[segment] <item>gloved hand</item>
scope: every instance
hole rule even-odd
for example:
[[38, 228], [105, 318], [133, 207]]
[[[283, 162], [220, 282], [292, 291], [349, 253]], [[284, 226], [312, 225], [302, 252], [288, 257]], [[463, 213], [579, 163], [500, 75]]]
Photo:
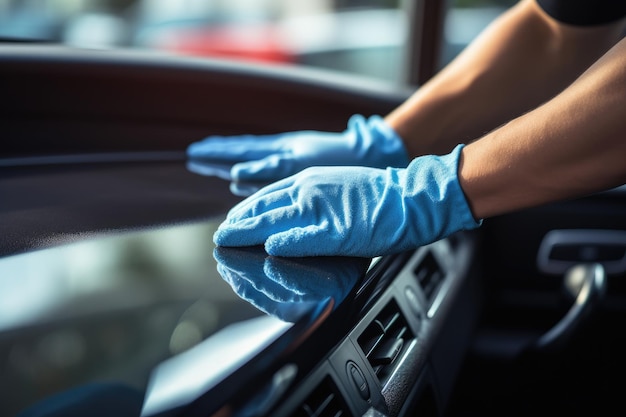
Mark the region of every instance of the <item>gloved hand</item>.
[[218, 271], [224, 280], [230, 284], [233, 289], [239, 296], [267, 314], [274, 316], [284, 321], [293, 322], [313, 308], [332, 299], [335, 305], [339, 304], [365, 274], [369, 263], [369, 259], [340, 257], [325, 259], [322, 263], [316, 258], [278, 258], [269, 256], [260, 248], [221, 248], [217, 247], [214, 252]]
[[459, 230], [477, 228], [481, 223], [474, 220], [458, 180], [458, 162], [463, 145], [459, 145], [450, 154], [443, 156], [425, 156], [414, 159], [406, 169], [389, 168], [385, 170], [362, 167], [314, 167], [263, 188], [234, 207], [214, 235], [215, 244], [222, 246], [244, 246], [265, 244], [266, 252], [276, 256], [321, 256], [326, 255], [372, 257], [399, 252], [431, 243]]
[[311, 166], [367, 166], [380, 168], [393, 167], [404, 167], [410, 162], [402, 141], [380, 116], [373, 116], [368, 119], [356, 114], [349, 120], [347, 129], [341, 133], [302, 131], [260, 136], [248, 135], [227, 137], [215, 136], [191, 144], [187, 149], [187, 155], [192, 160], [239, 162], [232, 166], [230, 173], [233, 181], [271, 181], [287, 177]]

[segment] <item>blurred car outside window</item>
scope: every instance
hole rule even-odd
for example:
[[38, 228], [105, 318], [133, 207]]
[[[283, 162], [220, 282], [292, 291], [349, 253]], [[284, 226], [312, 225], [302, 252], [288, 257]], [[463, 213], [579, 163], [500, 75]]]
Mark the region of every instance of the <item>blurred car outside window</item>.
[[445, 14], [439, 67], [442, 68], [450, 62], [455, 57], [498, 16], [518, 1], [516, 0], [451, 0]]
[[[398, 85], [403, 85], [406, 45], [409, 40], [407, 7], [412, 0], [314, 0], [304, 1], [282, 0], [0, 0], [0, 38], [4, 41], [46, 41], [87, 48], [133, 48], [163, 51], [175, 54], [243, 60], [271, 64], [302, 65], [362, 75]], [[447, 63], [496, 16], [514, 1], [506, 0], [454, 0], [448, 2], [441, 54], [441, 65]]]

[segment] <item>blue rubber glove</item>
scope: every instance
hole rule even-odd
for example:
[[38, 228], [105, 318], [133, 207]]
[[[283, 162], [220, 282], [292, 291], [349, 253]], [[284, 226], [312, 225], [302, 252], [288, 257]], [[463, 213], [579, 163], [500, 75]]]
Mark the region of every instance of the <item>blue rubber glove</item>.
[[214, 235], [215, 244], [222, 246], [244, 246], [265, 244], [266, 252], [276, 256], [322, 256], [326, 255], [370, 257], [399, 252], [431, 243], [457, 231], [477, 228], [481, 223], [474, 220], [458, 180], [457, 171], [462, 144], [449, 154], [444, 156], [425, 156], [414, 159], [406, 169], [389, 168], [385, 170], [365, 167], [314, 167], [263, 188], [234, 207]]
[[350, 118], [347, 129], [341, 133], [302, 131], [260, 136], [248, 135], [226, 137], [214, 136], [192, 144], [186, 149], [189, 159], [196, 160], [238, 162], [232, 166], [230, 173], [233, 181], [271, 181], [284, 178], [312, 166], [367, 166], [380, 168], [393, 167], [405, 167], [409, 161], [408, 156], [401, 139], [378, 115], [366, 119], [358, 114]]

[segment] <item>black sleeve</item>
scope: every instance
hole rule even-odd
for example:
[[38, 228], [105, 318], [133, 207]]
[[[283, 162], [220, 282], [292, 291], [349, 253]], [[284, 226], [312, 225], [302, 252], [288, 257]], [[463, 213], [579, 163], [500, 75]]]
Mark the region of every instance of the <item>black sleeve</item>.
[[620, 0], [536, 0], [542, 9], [553, 18], [563, 23], [582, 26], [601, 25], [616, 21], [626, 16], [626, 1]]

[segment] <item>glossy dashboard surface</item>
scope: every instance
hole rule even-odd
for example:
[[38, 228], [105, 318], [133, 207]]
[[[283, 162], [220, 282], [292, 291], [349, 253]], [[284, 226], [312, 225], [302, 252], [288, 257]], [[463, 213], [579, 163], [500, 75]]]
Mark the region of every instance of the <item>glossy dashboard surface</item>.
[[[235, 185], [221, 178], [215, 167], [187, 166], [181, 155], [168, 153], [70, 157], [5, 161], [0, 164], [0, 316], [0, 390], [11, 395], [0, 398], [0, 415], [13, 415], [24, 410], [44, 410], [62, 405], [74, 413], [86, 405], [122, 415], [153, 415], [184, 406], [202, 397], [203, 401], [218, 401], [225, 391], [216, 387], [228, 377], [233, 385], [278, 366], [277, 358], [294, 345], [343, 300], [363, 277], [371, 260], [354, 258], [290, 259], [268, 257], [261, 248], [215, 249], [211, 236], [229, 208], [258, 185]], [[237, 370], [253, 361], [252, 371], [237, 376]]]

